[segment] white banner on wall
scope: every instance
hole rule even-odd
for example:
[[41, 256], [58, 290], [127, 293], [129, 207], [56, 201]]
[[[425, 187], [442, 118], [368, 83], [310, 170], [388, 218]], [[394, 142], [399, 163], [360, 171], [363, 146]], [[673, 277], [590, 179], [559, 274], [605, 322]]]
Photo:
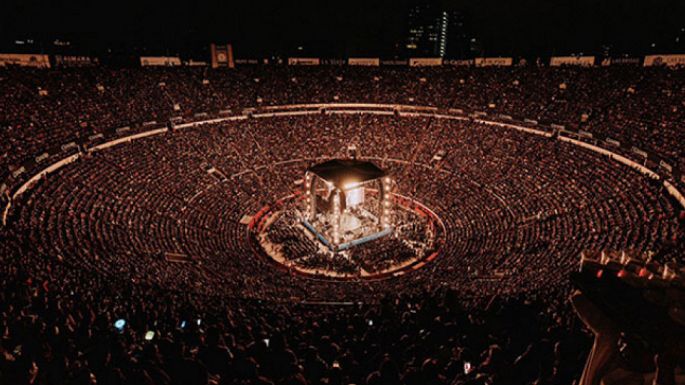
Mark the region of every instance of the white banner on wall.
[[181, 66], [181, 61], [179, 57], [161, 56], [141, 56], [140, 59], [141, 66]]
[[641, 63], [641, 58], [635, 57], [621, 57], [617, 58], [612, 58], [608, 59], [610, 65], [640, 65]]
[[447, 59], [442, 61], [444, 65], [459, 66], [469, 66], [473, 65], [474, 60], [470, 59]]
[[209, 64], [208, 62], [204, 61], [196, 61], [192, 59], [185, 63], [185, 64], [189, 66], [208, 66]]
[[680, 55], [651, 55], [645, 56], [644, 62], [644, 66], [685, 66], [685, 53]]
[[475, 58], [474, 60], [475, 66], [479, 67], [494, 66], [511, 66], [514, 60], [510, 57], [486, 57], [484, 58]]
[[84, 56], [62, 55], [54, 55], [55, 63], [56, 67], [85, 67], [97, 65], [99, 63], [99, 59], [95, 57]]
[[320, 59], [318, 58], [306, 58], [290, 57], [292, 58], [288, 58], [288, 65], [320, 65]]
[[380, 64], [380, 59], [378, 58], [349, 58], [348, 61], [348, 65], [355, 66], [379, 66]]
[[565, 65], [572, 66], [593, 66], [595, 62], [595, 56], [563, 56], [561, 57], [552, 57], [550, 60], [550, 66], [561, 66]]
[[0, 53], [0, 66], [14, 65], [21, 66], [41, 68], [50, 68], [50, 63], [48, 55], [36, 54], [12, 54]]
[[438, 66], [442, 65], [442, 58], [410, 58], [409, 61], [409, 67], [431, 66]]

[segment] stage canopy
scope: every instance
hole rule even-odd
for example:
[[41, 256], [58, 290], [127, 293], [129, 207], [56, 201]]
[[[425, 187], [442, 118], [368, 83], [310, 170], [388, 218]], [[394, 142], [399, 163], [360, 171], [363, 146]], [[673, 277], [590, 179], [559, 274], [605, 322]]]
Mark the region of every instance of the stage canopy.
[[316, 175], [320, 178], [331, 183], [340, 190], [345, 190], [347, 185], [354, 183], [361, 183], [380, 178], [386, 175], [386, 172], [371, 162], [351, 159], [333, 159], [310, 167], [307, 171]]

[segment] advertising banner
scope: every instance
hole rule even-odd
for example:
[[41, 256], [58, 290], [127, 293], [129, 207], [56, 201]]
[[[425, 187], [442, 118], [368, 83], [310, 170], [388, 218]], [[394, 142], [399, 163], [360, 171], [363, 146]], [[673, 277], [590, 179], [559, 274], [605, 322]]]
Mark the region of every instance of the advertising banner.
[[257, 65], [261, 64], [260, 60], [258, 59], [235, 59], [235, 63], [238, 65]]
[[442, 65], [442, 58], [410, 58], [409, 61], [409, 66], [413, 67], [428, 66], [438, 66]]
[[512, 66], [513, 60], [511, 57], [486, 57], [484, 58], [475, 58], [474, 60], [475, 66], [479, 67], [494, 66]]
[[685, 66], [685, 53], [680, 55], [651, 55], [645, 56], [644, 62], [644, 66], [666, 66], [670, 67], [675, 66]]
[[328, 58], [324, 59], [320, 59], [320, 65], [329, 65], [340, 66], [348, 64], [346, 63], [348, 62], [344, 59]]
[[86, 56], [57, 55], [54, 56], [55, 67], [88, 67], [97, 65], [99, 62], [98, 58]]
[[348, 65], [353, 66], [379, 66], [380, 64], [380, 59], [378, 58], [349, 58], [348, 61]]
[[562, 56], [560, 57], [552, 57], [550, 60], [550, 66], [593, 66], [595, 62], [595, 56]]
[[642, 61], [641, 62], [641, 58], [635, 57], [621, 57], [619, 58], [612, 58], [608, 59], [610, 65], [640, 65]]
[[318, 58], [310, 58], [290, 57], [292, 58], [288, 58], [288, 65], [313, 65], [315, 66], [320, 65], [320, 59]]
[[380, 63], [383, 66], [406, 66], [409, 64], [408, 60], [404, 59], [388, 59], [384, 60], [381, 60]]
[[188, 61], [184, 63], [185, 65], [192, 66], [208, 66], [208, 63], [205, 61], [196, 61], [191, 59], [191, 60]]
[[14, 65], [21, 66], [41, 68], [51, 68], [50, 63], [48, 55], [36, 54], [10, 54], [0, 53], [0, 66]]
[[474, 61], [471, 59], [447, 59], [442, 61], [444, 65], [459, 66], [470, 66], [474, 64]]
[[181, 66], [181, 61], [179, 57], [163, 56], [141, 56], [140, 59], [141, 66]]

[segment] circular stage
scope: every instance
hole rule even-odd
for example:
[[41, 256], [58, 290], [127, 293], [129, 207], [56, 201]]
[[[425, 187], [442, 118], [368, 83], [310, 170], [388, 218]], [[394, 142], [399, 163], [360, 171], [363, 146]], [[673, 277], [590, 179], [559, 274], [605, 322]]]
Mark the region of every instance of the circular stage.
[[322, 279], [345, 280], [373, 280], [402, 275], [410, 271], [419, 269], [439, 256], [445, 239], [445, 228], [443, 223], [433, 211], [418, 201], [398, 194], [392, 194], [395, 210], [395, 223], [393, 231], [390, 235], [340, 251], [332, 251], [302, 224], [298, 203], [305, 198], [300, 194], [294, 194], [279, 200], [272, 205], [264, 207], [253, 217], [249, 227], [249, 234], [253, 249], [259, 257], [266, 258], [276, 265], [302, 276]]

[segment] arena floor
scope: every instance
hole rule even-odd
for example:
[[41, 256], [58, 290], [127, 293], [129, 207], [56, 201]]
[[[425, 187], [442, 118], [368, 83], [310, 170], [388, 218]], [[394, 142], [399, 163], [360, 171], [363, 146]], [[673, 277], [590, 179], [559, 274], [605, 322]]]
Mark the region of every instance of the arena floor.
[[441, 220], [428, 208], [419, 202], [403, 196], [392, 194], [394, 205], [394, 226], [390, 233], [378, 239], [354, 246], [350, 249], [339, 251], [332, 251], [301, 223], [302, 195], [293, 194], [259, 210], [257, 215], [253, 216], [248, 226], [250, 239], [255, 255], [269, 260], [283, 268], [307, 277], [348, 281], [360, 279], [367, 280], [386, 279], [399, 276], [424, 267], [440, 255], [445, 237], [445, 227]]

